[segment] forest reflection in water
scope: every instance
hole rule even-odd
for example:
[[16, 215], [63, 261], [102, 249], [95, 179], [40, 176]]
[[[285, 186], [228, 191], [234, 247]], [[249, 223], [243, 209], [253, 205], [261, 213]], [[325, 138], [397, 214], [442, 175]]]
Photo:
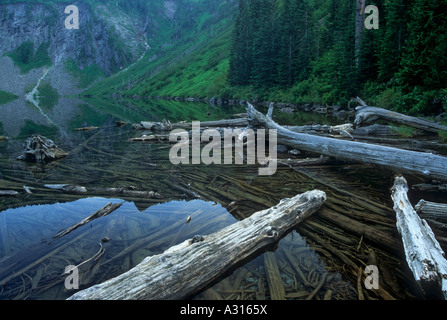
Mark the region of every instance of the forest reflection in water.
[[[80, 278], [82, 289], [127, 271], [147, 256], [160, 253], [175, 244], [199, 234], [205, 235], [218, 230], [259, 210], [273, 206], [283, 198], [317, 188], [328, 193], [328, 200], [321, 210], [302, 223], [274, 248], [241, 266], [219, 282], [193, 298], [198, 299], [333, 299], [348, 300], [361, 298], [380, 299], [405, 299], [418, 297], [419, 293], [405, 263], [389, 194], [393, 173], [363, 165], [342, 163], [301, 168], [280, 167], [274, 176], [259, 176], [257, 166], [237, 165], [191, 165], [173, 166], [168, 159], [169, 144], [158, 142], [131, 143], [128, 139], [142, 134], [129, 126], [115, 127], [115, 120], [134, 122], [142, 120], [218, 120], [243, 111], [239, 108], [217, 109], [208, 105], [193, 106], [184, 102], [169, 102], [170, 106], [146, 106], [141, 102], [118, 113], [123, 104], [115, 102], [118, 107], [107, 114], [109, 100], [100, 104], [96, 100], [94, 105], [81, 104], [73, 109], [73, 117], [59, 126], [37, 127], [28, 124], [28, 129], [0, 144], [0, 188], [19, 191], [21, 195], [11, 198], [0, 198], [0, 299], [64, 299], [75, 292], [65, 289], [63, 271], [66, 266], [79, 264], [98, 253], [102, 238], [111, 239], [101, 245], [106, 250], [100, 259], [84, 264]], [[43, 132], [63, 149], [72, 152], [66, 159], [45, 165], [31, 165], [15, 160], [29, 134]], [[94, 188], [114, 187], [157, 192], [161, 198], [144, 198], [98, 194], [69, 194], [47, 189], [44, 185], [64, 183]], [[51, 240], [54, 234], [88, 216], [109, 202], [124, 202], [123, 206], [109, 215], [94, 221], [57, 240]], [[380, 290], [366, 290], [363, 284], [366, 276], [362, 271], [369, 264], [377, 264], [380, 271]], [[88, 125], [99, 126], [95, 131], [75, 132], [74, 128]], [[308, 121], [294, 114], [293, 124], [300, 125]], [[315, 156], [302, 153], [298, 155], [280, 154], [284, 158]], [[279, 297], [269, 289], [273, 286], [279, 288]], [[24, 184], [31, 189], [31, 194], [22, 191]], [[51, 117], [59, 106], [48, 113]], [[170, 108], [179, 112], [165, 113]], [[184, 223], [190, 215], [191, 223]]]

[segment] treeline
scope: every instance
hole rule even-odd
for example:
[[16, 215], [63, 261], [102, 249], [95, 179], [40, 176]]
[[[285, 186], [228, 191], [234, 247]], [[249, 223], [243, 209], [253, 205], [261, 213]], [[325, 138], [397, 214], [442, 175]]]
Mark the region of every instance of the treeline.
[[[277, 97], [298, 102], [345, 103], [353, 96], [360, 95], [381, 106], [415, 114], [438, 114], [446, 107], [447, 85], [447, 0], [239, 0], [239, 12], [234, 25], [228, 80], [233, 87], [251, 87], [259, 92], [274, 92]], [[365, 5], [375, 5], [379, 12], [379, 29], [366, 29], [363, 21], [370, 15], [364, 12]]]

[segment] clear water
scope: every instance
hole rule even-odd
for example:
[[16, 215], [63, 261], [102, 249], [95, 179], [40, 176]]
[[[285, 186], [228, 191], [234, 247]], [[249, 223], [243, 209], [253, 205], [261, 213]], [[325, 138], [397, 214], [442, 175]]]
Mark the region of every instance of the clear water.
[[[197, 235], [209, 234], [246, 217], [257, 211], [275, 205], [281, 199], [316, 188], [326, 191], [336, 202], [329, 202], [326, 210], [338, 213], [332, 203], [346, 211], [364, 214], [364, 219], [355, 214], [351, 217], [398, 238], [392, 226], [393, 213], [385, 210], [379, 214], [357, 199], [367, 198], [370, 203], [390, 207], [389, 190], [392, 173], [354, 164], [296, 169], [281, 166], [273, 177], [258, 176], [257, 167], [242, 165], [213, 166], [195, 165], [173, 166], [168, 159], [169, 145], [161, 142], [138, 143], [130, 142], [129, 138], [142, 135], [129, 125], [118, 127], [114, 123], [119, 120], [129, 122], [169, 120], [173, 122], [199, 120], [204, 121], [228, 118], [245, 111], [243, 107], [216, 107], [205, 104], [168, 101], [90, 100], [83, 101], [72, 98], [59, 98], [58, 104], [41, 112], [20, 99], [3, 106], [0, 116], [0, 135], [9, 136], [8, 140], [0, 142], [0, 190], [17, 190], [19, 195], [0, 199], [0, 299], [65, 299], [76, 291], [66, 289], [64, 271], [67, 266], [83, 264], [79, 279], [81, 289], [104, 281], [132, 268], [148, 256], [161, 253], [169, 247]], [[272, 280], [280, 283], [287, 299], [324, 298], [347, 300], [358, 298], [357, 271], [353, 273], [340, 258], [340, 251], [361, 268], [366, 265], [370, 251], [376, 252], [383, 275], [380, 283], [394, 298], [414, 298], [417, 294], [400, 252], [390, 251], [316, 214], [288, 234], [272, 251], [280, 276], [273, 280], [267, 276], [266, 256], [262, 254], [235, 270], [206, 291], [196, 295], [193, 299], [271, 299], [269, 289]], [[27, 164], [15, 159], [23, 150], [24, 141], [36, 132], [54, 140], [57, 145], [71, 154], [65, 159], [45, 165]], [[158, 192], [162, 197], [153, 199], [96, 192], [86, 194], [69, 194], [48, 189], [44, 185], [65, 183], [93, 188], [115, 187]], [[123, 203], [120, 208], [108, 215], [88, 223], [59, 239], [53, 238], [59, 231], [72, 226], [110, 202]], [[294, 115], [292, 124], [299, 125], [316, 118]], [[339, 251], [332, 252], [314, 238], [322, 238]], [[74, 129], [85, 126], [98, 126], [96, 130], [80, 132]], [[380, 299], [384, 297], [363, 288], [366, 296]], [[326, 273], [328, 276], [318, 292], [312, 293]], [[336, 188], [351, 192], [359, 198], [347, 196]], [[102, 248], [105, 252], [96, 260], [91, 260]], [[200, 200], [191, 196], [191, 191], [200, 194]], [[31, 187], [32, 194], [26, 193], [23, 186]], [[330, 121], [323, 117], [320, 123]]]

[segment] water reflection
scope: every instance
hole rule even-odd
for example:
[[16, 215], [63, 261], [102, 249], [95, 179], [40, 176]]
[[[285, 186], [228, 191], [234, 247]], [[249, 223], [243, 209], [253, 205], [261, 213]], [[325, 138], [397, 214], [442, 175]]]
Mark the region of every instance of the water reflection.
[[[219, 204], [200, 200], [184, 201], [172, 201], [154, 205], [142, 211], [132, 202], [126, 202], [114, 212], [82, 226], [58, 239], [53, 238], [59, 231], [75, 224], [110, 202], [122, 202], [121, 199], [87, 198], [71, 202], [30, 206], [7, 210], [0, 213], [2, 259], [0, 259], [0, 282], [4, 287], [0, 299], [61, 299], [70, 295], [70, 291], [64, 289], [61, 275], [66, 266], [80, 264], [94, 254], [98, 249], [102, 239], [109, 239], [103, 245], [106, 253], [94, 264], [83, 270], [80, 276], [80, 286], [86, 287], [106, 280], [135, 266], [147, 256], [157, 254], [197, 234], [206, 235], [235, 222], [234, 217]], [[188, 216], [190, 221], [186, 223]]]
[[[316, 214], [301, 224], [297, 230], [281, 241], [273, 254], [264, 254], [235, 270], [233, 274], [196, 297], [197, 299], [228, 298], [253, 299], [272, 298], [267, 275], [272, 265], [277, 265], [276, 283], [283, 286], [285, 299], [325, 298], [340, 299], [355, 299], [358, 270], [351, 270], [339, 256], [349, 259], [359, 266], [365, 266], [372, 251], [377, 253], [384, 276], [381, 286], [397, 297], [414, 297], [407, 292], [408, 277], [402, 269], [402, 258], [357, 233], [350, 233], [332, 217], [345, 216], [395, 237], [395, 227], [389, 202], [389, 171], [378, 172], [364, 166], [319, 167], [299, 168], [280, 167], [274, 176], [258, 176], [258, 167], [243, 165], [210, 166], [198, 165], [173, 166], [169, 160], [169, 145], [157, 142], [133, 143], [129, 139], [141, 134], [128, 126], [116, 127], [115, 120], [130, 122], [168, 120], [172, 122], [232, 118], [233, 114], [244, 112], [244, 107], [215, 107], [206, 104], [166, 101], [61, 98], [55, 106], [43, 110], [45, 117], [33, 106], [17, 100], [4, 106], [6, 111], [0, 115], [0, 134], [9, 136], [9, 140], [0, 142], [0, 188], [19, 192], [18, 197], [0, 198], [0, 282], [0, 299], [64, 299], [73, 293], [64, 289], [64, 267], [85, 262], [97, 253], [104, 237], [112, 240], [102, 244], [106, 251], [99, 261], [85, 263], [80, 277], [82, 289], [123, 273], [147, 256], [163, 252], [167, 248], [197, 234], [208, 234], [260, 210], [276, 205], [280, 200], [316, 188], [329, 194], [323, 215]], [[45, 165], [28, 164], [15, 159], [23, 150], [23, 142], [34, 132], [45, 135], [70, 154], [66, 159]], [[94, 193], [76, 194], [48, 190], [45, 184], [77, 184], [88, 189], [109, 187], [156, 192], [162, 196], [158, 199]], [[51, 239], [57, 232], [78, 222], [111, 201], [125, 202], [119, 209], [107, 216], [93, 221], [57, 240]], [[310, 122], [326, 123], [314, 118], [295, 114], [296, 126]], [[80, 132], [74, 130], [84, 126], [98, 126], [96, 130]], [[324, 284], [317, 293], [313, 293], [324, 279]], [[386, 274], [395, 275], [399, 280], [395, 281]], [[29, 187], [32, 193], [25, 192], [23, 186]], [[297, 157], [316, 156], [303, 153]], [[184, 224], [189, 215], [192, 222]], [[202, 198], [194, 200], [194, 193]], [[306, 243], [300, 236], [306, 236]]]

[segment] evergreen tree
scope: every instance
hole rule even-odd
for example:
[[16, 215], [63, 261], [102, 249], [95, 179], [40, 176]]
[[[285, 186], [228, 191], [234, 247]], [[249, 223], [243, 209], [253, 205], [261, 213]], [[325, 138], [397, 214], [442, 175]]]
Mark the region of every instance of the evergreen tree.
[[252, 51], [252, 34], [249, 10], [249, 0], [239, 0], [239, 11], [236, 20], [233, 33], [230, 62], [229, 74], [228, 79], [231, 85], [239, 86], [248, 85], [251, 77], [251, 71], [253, 62]]
[[402, 65], [398, 75], [399, 84], [408, 88], [419, 86], [430, 89], [438, 89], [445, 88], [447, 83], [447, 20], [447, 0], [414, 0], [411, 4], [410, 18], [407, 25], [408, 31], [408, 36], [402, 58]]

